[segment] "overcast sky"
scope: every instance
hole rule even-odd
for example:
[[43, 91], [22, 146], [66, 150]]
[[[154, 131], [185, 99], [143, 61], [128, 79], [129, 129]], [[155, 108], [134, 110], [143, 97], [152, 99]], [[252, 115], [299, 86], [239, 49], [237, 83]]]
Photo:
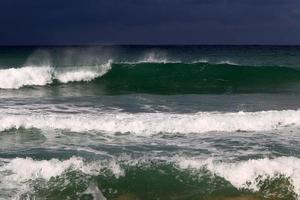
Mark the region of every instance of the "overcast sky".
[[36, 45], [75, 44], [300, 44], [300, 0], [0, 0], [0, 45]]

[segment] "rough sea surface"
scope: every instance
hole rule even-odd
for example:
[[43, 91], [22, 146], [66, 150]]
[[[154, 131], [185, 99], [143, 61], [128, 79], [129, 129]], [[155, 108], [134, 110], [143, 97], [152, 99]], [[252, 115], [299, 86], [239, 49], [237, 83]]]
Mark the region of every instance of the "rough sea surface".
[[296, 200], [300, 198], [300, 47], [286, 46], [77, 46], [64, 47], [0, 47], [0, 199], [31, 199], [160, 200], [256, 200], [262, 199], [279, 200]]

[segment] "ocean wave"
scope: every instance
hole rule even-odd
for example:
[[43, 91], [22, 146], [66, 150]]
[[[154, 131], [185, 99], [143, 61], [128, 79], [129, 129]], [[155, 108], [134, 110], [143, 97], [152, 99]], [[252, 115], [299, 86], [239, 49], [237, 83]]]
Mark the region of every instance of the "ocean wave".
[[258, 185], [260, 181], [281, 175], [291, 179], [293, 184], [295, 188], [295, 192], [300, 196], [300, 159], [295, 157], [280, 157], [272, 159], [267, 158], [261, 159], [243, 161], [230, 163], [226, 163], [218, 161], [217, 162], [212, 159], [202, 160], [193, 159], [179, 158], [177, 164], [182, 169], [200, 169], [205, 168], [212, 172], [216, 175], [222, 177], [228, 181], [234, 186], [239, 189], [246, 188], [258, 191], [259, 189]]
[[87, 166], [84, 162], [82, 158], [78, 157], [73, 157], [66, 160], [50, 159], [52, 160], [34, 160], [31, 158], [16, 158], [12, 160], [2, 160], [2, 167], [0, 168], [0, 172], [4, 172], [8, 171], [12, 173], [12, 176], [5, 177], [8, 179], [16, 179], [20, 181], [20, 182], [27, 181], [31, 179], [35, 179], [42, 178], [48, 180], [52, 177], [59, 176], [64, 172], [69, 169], [82, 171], [87, 174], [97, 174], [101, 168], [101, 165], [94, 163], [95, 164], [90, 163]]
[[143, 93], [164, 94], [183, 94], [234, 93], [273, 92], [281, 92], [289, 89], [288, 84], [300, 83], [300, 72], [298, 69], [276, 66], [246, 66], [224, 63], [214, 64], [203, 62], [192, 63], [188, 64], [184, 63], [171, 62], [163, 63], [154, 63], [150, 62], [129, 64], [130, 63], [115, 63], [111, 60], [106, 63], [98, 66], [89, 66], [59, 67], [55, 68], [47, 66], [14, 68], [0, 70], [0, 77], [2, 81], [0, 84], [0, 89], [17, 89], [26, 86], [41, 86], [51, 84], [55, 87], [57, 84], [64, 84], [69, 83], [71, 88], [73, 82], [90, 82], [88, 89], [95, 91], [103, 90], [105, 94]]
[[216, 64], [221, 64], [219, 65], [225, 64], [230, 65], [234, 65], [238, 66], [239, 64], [228, 60], [224, 60], [224, 61], [217, 62]]
[[298, 87], [289, 87], [289, 85], [295, 84], [300, 82], [300, 71], [293, 68], [274, 66], [247, 66], [224, 64], [198, 63], [191, 64], [175, 63], [152, 63], [128, 64], [120, 64], [114, 63], [110, 71], [94, 81], [92, 86], [96, 89], [97, 86], [109, 94], [145, 93], [156, 94], [208, 94], [231, 93], [268, 93], [285, 92]]
[[276, 129], [280, 129], [286, 127], [296, 127], [300, 126], [300, 110], [267, 111], [255, 112], [217, 113], [219, 112], [202, 112], [190, 114], [156, 113], [136, 113], [136, 114], [116, 112], [109, 113], [87, 114], [67, 114], [32, 112], [34, 111], [24, 112], [20, 112], [15, 113], [10, 110], [4, 110], [0, 115], [0, 132], [12, 128], [21, 128], [54, 129], [68, 130], [76, 132], [80, 132], [93, 131], [111, 133], [130, 133], [144, 136], [162, 133], [179, 133], [183, 134], [192, 133], [218, 132], [255, 131], [268, 131]]
[[90, 81], [98, 77], [100, 77], [106, 73], [111, 69], [111, 65], [112, 61], [110, 59], [108, 62], [102, 65], [93, 67], [81, 67], [74, 70], [75, 69], [66, 70], [63, 72], [56, 72], [54, 76], [54, 79], [57, 79], [59, 82], [64, 83], [80, 81]]
[[[120, 176], [124, 173], [118, 164], [116, 164], [113, 160], [102, 162], [101, 161], [87, 162], [81, 157], [71, 157], [71, 158], [64, 160], [53, 159], [49, 160], [34, 160], [31, 158], [24, 158], [4, 159], [0, 159], [0, 180], [1, 178], [0, 187], [1, 189], [5, 189], [7, 191], [13, 190], [14, 192], [15, 199], [19, 199], [21, 195], [32, 190], [31, 185], [32, 181], [41, 179], [46, 181], [50, 181], [50, 179], [61, 175], [69, 171], [73, 171], [80, 172], [86, 175], [98, 175], [103, 169], [111, 171], [116, 177]], [[10, 196], [13, 194], [9, 194]]]
[[25, 66], [27, 67], [17, 68], [1, 69], [0, 72], [0, 88], [3, 89], [17, 89], [24, 86], [31, 85], [36, 85], [40, 86], [52, 83], [52, 80], [53, 68], [46, 66], [37, 67], [33, 66]]
[[[68, 187], [68, 184], [79, 187], [88, 187], [90, 183], [83, 184], [83, 180], [76, 182], [76, 178], [62, 175], [72, 171], [77, 172], [79, 178], [81, 173], [85, 174], [82, 178], [89, 180], [90, 175], [94, 177], [94, 180], [98, 179], [103, 193], [107, 187], [122, 191], [124, 185], [120, 183], [126, 179], [126, 182], [131, 183], [131, 181], [143, 185], [147, 182], [147, 191], [154, 191], [159, 181], [172, 181], [173, 185], [177, 183], [184, 187], [191, 186], [195, 188], [201, 189], [201, 183], [207, 188], [212, 188], [206, 191], [209, 192], [214, 188], [228, 187], [223, 180], [227, 181], [234, 187], [238, 189], [248, 189], [255, 192], [263, 192], [263, 189], [269, 190], [262, 187], [261, 183], [267, 180], [271, 180], [266, 184], [276, 184], [278, 195], [286, 195], [287, 190], [281, 191], [279, 187], [286, 187], [292, 190], [298, 195], [300, 195], [300, 159], [295, 157], [285, 157], [254, 159], [242, 161], [238, 161], [226, 162], [213, 159], [215, 158], [203, 159], [180, 157], [143, 158], [114, 158], [103, 161], [88, 161], [80, 157], [74, 157], [64, 160], [53, 159], [49, 160], [35, 160], [31, 158], [0, 159], [0, 178], [6, 191], [14, 191], [15, 196], [20, 196], [24, 193], [28, 192], [33, 185], [41, 182], [34, 183], [35, 180], [44, 180], [48, 182], [56, 182], [47, 186], [54, 189], [50, 187]], [[293, 187], [288, 187], [287, 182], [282, 186], [278, 181], [273, 182], [271, 181], [281, 176], [287, 179]], [[113, 177], [106, 173], [106, 169], [112, 172]], [[149, 179], [151, 173], [152, 181], [144, 181]], [[78, 187], [75, 193], [80, 193]], [[216, 178], [222, 178], [215, 182]], [[93, 188], [97, 188], [99, 189], [96, 184]], [[130, 192], [130, 187], [126, 191]], [[50, 192], [48, 187], [46, 191]], [[106, 191], [105, 194], [110, 194]]]
[[15, 68], [3, 69], [0, 70], [0, 79], [2, 80], [0, 83], [0, 89], [18, 89], [25, 86], [43, 86], [48, 84], [52, 84], [56, 80], [62, 83], [74, 82], [79, 81], [90, 81], [106, 73], [110, 69], [111, 65], [111, 61], [104, 64], [99, 66], [89, 67], [80, 67], [68, 68], [61, 71], [50, 66], [27, 66], [19, 68]]

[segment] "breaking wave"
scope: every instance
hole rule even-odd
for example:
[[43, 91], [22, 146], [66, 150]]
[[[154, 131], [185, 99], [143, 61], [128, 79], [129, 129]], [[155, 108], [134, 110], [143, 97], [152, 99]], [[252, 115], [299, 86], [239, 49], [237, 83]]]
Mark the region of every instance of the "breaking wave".
[[18, 68], [0, 69], [0, 80], [1, 78], [0, 87], [2, 89], [18, 89], [25, 86], [43, 86], [48, 84], [52, 84], [56, 79], [58, 82], [65, 83], [79, 81], [90, 81], [104, 74], [109, 70], [111, 65], [111, 60], [107, 63], [99, 66], [89, 67], [84, 67], [64, 68], [60, 70], [49, 66], [29, 66]]
[[216, 175], [222, 177], [231, 183], [235, 187], [240, 189], [245, 188], [251, 189], [257, 192], [260, 188], [259, 187], [262, 180], [273, 178], [277, 176], [283, 175], [283, 176], [291, 179], [291, 182], [294, 186], [295, 192], [300, 196], [300, 159], [293, 157], [279, 157], [272, 159], [266, 158], [262, 159], [242, 161], [232, 163], [216, 162], [212, 159], [203, 160], [191, 159], [178, 159], [178, 166], [182, 169], [200, 169], [205, 168], [212, 172]]
[[0, 87], [2, 89], [17, 89], [24, 86], [31, 85], [36, 85], [40, 86], [52, 83], [52, 79], [53, 69], [50, 67], [46, 66], [38, 67], [28, 66], [26, 67], [19, 68], [1, 69], [0, 72], [0, 80], [1, 78]]
[[56, 68], [47, 66], [37, 67], [29, 66], [20, 68], [0, 69], [0, 76], [1, 80], [0, 85], [0, 89], [17, 89], [26, 86], [43, 86], [49, 84], [53, 87], [69, 83], [68, 87], [72, 87], [72, 83], [81, 84], [87, 87], [84, 89], [95, 91], [102, 91], [106, 94], [151, 93], [149, 94], [188, 94], [233, 93], [283, 92], [295, 89], [298, 91], [296, 87], [289, 87], [289, 84], [295, 84], [300, 82], [300, 72], [298, 69], [276, 66], [245, 66], [229, 63], [225, 63], [213, 64], [201, 61], [194, 63], [185, 63], [157, 61], [149, 60], [132, 63], [114, 63], [110, 60], [109, 62], [98, 66], [90, 66], [58, 67]]
[[[41, 180], [48, 182], [59, 176], [65, 176], [66, 178], [66, 173], [73, 171], [77, 172], [82, 173], [86, 176], [91, 175], [97, 176], [103, 169], [112, 171], [116, 175], [114, 176], [119, 176], [123, 174], [123, 172], [117, 164], [112, 161], [108, 161], [103, 163], [99, 161], [89, 162], [85, 162], [84, 158], [78, 157], [71, 157], [70, 159], [64, 160], [53, 159], [49, 160], [34, 160], [31, 158], [16, 158], [11, 160], [7, 159], [0, 159], [0, 176], [1, 180], [0, 184], [0, 188], [7, 192], [13, 190], [15, 197], [11, 199], [27, 199], [28, 193], [24, 198], [24, 194], [33, 190], [32, 187], [34, 181]], [[78, 184], [76, 181], [70, 184]], [[0, 196], [5, 195], [4, 191]], [[67, 182], [65, 186], [67, 187]]]
[[[175, 195], [185, 199], [214, 196], [215, 189], [218, 188], [232, 193], [237, 192], [243, 194], [243, 189], [256, 193], [265, 197], [272, 197], [272, 186], [277, 190], [275, 195], [285, 197], [284, 199], [298, 199], [300, 192], [300, 162], [299, 158], [291, 157], [266, 158], [242, 161], [225, 162], [214, 160], [213, 158], [203, 159], [176, 157], [164, 157], [152, 159], [133, 159], [129, 157], [125, 160], [113, 158], [105, 161], [88, 161], [79, 157], [72, 157], [65, 160], [52, 159], [50, 160], [35, 160], [31, 158], [0, 159], [0, 175], [1, 179], [5, 185], [0, 184], [7, 191], [15, 191], [16, 199], [18, 199], [26, 194], [26, 197], [50, 197], [63, 198], [65, 195], [76, 198], [80, 197], [88, 192], [93, 193], [99, 197], [95, 199], [114, 199], [128, 194], [137, 196], [143, 199], [158, 198], [166, 195], [170, 196]], [[140, 185], [138, 191], [131, 186], [136, 184]]]

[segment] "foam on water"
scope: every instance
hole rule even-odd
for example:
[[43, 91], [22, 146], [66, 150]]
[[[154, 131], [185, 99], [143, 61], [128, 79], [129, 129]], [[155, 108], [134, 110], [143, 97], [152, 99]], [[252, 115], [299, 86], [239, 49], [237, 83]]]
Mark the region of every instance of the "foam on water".
[[[239, 189], [246, 188], [256, 191], [258, 190], [258, 181], [266, 179], [271, 177], [275, 177], [279, 175], [283, 175], [291, 180], [291, 183], [294, 187], [294, 192], [300, 195], [300, 159], [295, 157], [280, 157], [272, 159], [268, 158], [244, 161], [226, 162], [217, 161], [212, 158], [207, 159], [203, 159], [176, 157], [171, 158], [167, 157], [161, 157], [160, 163], [173, 164], [181, 170], [193, 169], [191, 170], [200, 170], [204, 168], [216, 175], [223, 178], [229, 182], [235, 187]], [[100, 174], [102, 169], [110, 169], [117, 179], [120, 175], [125, 176], [123, 168], [120, 165], [122, 161], [118, 162], [114, 161], [103, 164], [95, 162], [88, 162], [79, 157], [73, 157], [66, 160], [50, 159], [52, 160], [34, 160], [31, 158], [18, 158], [1, 160], [0, 167], [1, 188], [18, 191], [18, 195], [30, 190], [30, 185], [28, 181], [43, 179], [47, 181], [52, 177], [60, 176], [61, 175], [68, 170], [81, 171], [82, 173], [96, 176]], [[146, 160], [133, 159], [129, 157], [126, 161], [126, 166], [148, 166]], [[152, 159], [149, 157], [148, 162]]]
[[17, 158], [13, 159], [1, 168], [1, 172], [5, 171], [9, 171], [13, 174], [7, 178], [15, 180], [22, 182], [27, 180], [40, 178], [48, 180], [53, 177], [60, 175], [65, 171], [70, 168], [74, 170], [78, 170], [83, 172], [87, 174], [93, 173], [97, 173], [98, 169], [96, 169], [101, 167], [97, 164], [91, 165], [93, 164], [85, 165], [82, 158], [76, 157], [69, 158], [71, 159], [61, 161], [57, 159], [36, 161], [30, 158]]
[[3, 69], [0, 70], [0, 80], [2, 80], [0, 83], [0, 89], [18, 89], [24, 86], [41, 86], [53, 83], [54, 80], [57, 80], [62, 83], [65, 83], [77, 81], [90, 81], [96, 78], [101, 76], [110, 70], [112, 60], [109, 60], [108, 62], [102, 65], [95, 67], [83, 67], [72, 69], [71, 67], [69, 71], [63, 70], [65, 71], [60, 71], [50, 66], [27, 66], [19, 68], [15, 68]]
[[[280, 175], [290, 178], [297, 194], [300, 195], [300, 159], [293, 157], [280, 157], [272, 159], [267, 158], [254, 160], [250, 160], [231, 163], [216, 162], [212, 159], [202, 160], [193, 159], [179, 158], [177, 163], [180, 168], [185, 169], [197, 169], [206, 168], [218, 176], [222, 177], [231, 183], [234, 187], [239, 188], [247, 188], [252, 189], [256, 192], [259, 188], [257, 186], [259, 180], [263, 180], [270, 177], [274, 177]], [[258, 180], [257, 178], [260, 176]]]
[[54, 77], [62, 83], [65, 83], [79, 81], [90, 81], [94, 79], [103, 75], [110, 70], [112, 61], [110, 60], [109, 62], [98, 67], [83, 67], [75, 70], [73, 69], [69, 70], [71, 71], [61, 72], [57, 72]]
[[49, 181], [51, 177], [56, 177], [61, 175], [65, 172], [69, 170], [75, 171], [79, 171], [85, 174], [90, 175], [98, 175], [102, 169], [109, 169], [117, 177], [123, 175], [123, 171], [117, 163], [113, 160], [104, 163], [93, 161], [95, 162], [85, 162], [83, 158], [79, 157], [71, 157], [70, 159], [64, 160], [53, 159], [49, 160], [34, 160], [31, 158], [15, 158], [10, 160], [8, 159], [0, 159], [0, 189], [4, 189], [8, 191], [13, 190], [15, 195], [15, 199], [18, 199], [19, 196], [24, 193], [30, 191], [30, 181], [39, 179], [43, 179]]
[[12, 128], [18, 128], [22, 127], [27, 128], [50, 129], [62, 129], [76, 132], [93, 131], [112, 133], [120, 132], [121, 133], [132, 133], [145, 136], [160, 133], [202, 133], [215, 131], [224, 132], [247, 131], [268, 131], [289, 126], [294, 127], [300, 126], [300, 110], [265, 111], [255, 112], [230, 112], [226, 113], [214, 112], [203, 112], [188, 114], [158, 113], [139, 113], [109, 112], [111, 113], [104, 112], [79, 114], [49, 113], [42, 113], [39, 111], [36, 113], [31, 110], [25, 111], [10, 109], [2, 109], [0, 116], [0, 132]]
[[[277, 91], [282, 92], [289, 91], [282, 85], [287, 84], [295, 84], [299, 82], [300, 73], [297, 69], [275, 66], [271, 67], [265, 66], [259, 67], [238, 65], [230, 62], [212, 63], [201, 60], [194, 62], [185, 63], [181, 61], [169, 60], [165, 57], [157, 57], [152, 55], [134, 62], [122, 62], [113, 64], [112, 60], [100, 65], [90, 66], [55, 67], [47, 66], [27, 66], [19, 68], [0, 69], [0, 77], [2, 81], [0, 84], [0, 89], [18, 89], [24, 86], [42, 86], [56, 82], [64, 83], [84, 81], [88, 82], [100, 77], [109, 72], [105, 77], [94, 85], [99, 84], [99, 89], [103, 86], [108, 94], [111, 92], [115, 94], [122, 93], [141, 93], [176, 94], [187, 93], [191, 94], [206, 93], [227, 93], [270, 92]], [[164, 74], [169, 70], [173, 72], [170, 75]], [[275, 91], [274, 86], [278, 87]], [[248, 84], [250, 82], [256, 84]], [[239, 73], [241, 77], [237, 76]]]
[[1, 69], [0, 72], [0, 88], [5, 89], [17, 89], [24, 86], [31, 85], [37, 85], [39, 86], [48, 84], [52, 82], [52, 78], [53, 70], [50, 66], [43, 66], [39, 67], [31, 66], [25, 66], [27, 67], [17, 68]]
[[221, 64], [234, 65], [240, 65], [238, 64], [228, 60], [224, 60], [226, 61], [221, 61], [215, 64]]

